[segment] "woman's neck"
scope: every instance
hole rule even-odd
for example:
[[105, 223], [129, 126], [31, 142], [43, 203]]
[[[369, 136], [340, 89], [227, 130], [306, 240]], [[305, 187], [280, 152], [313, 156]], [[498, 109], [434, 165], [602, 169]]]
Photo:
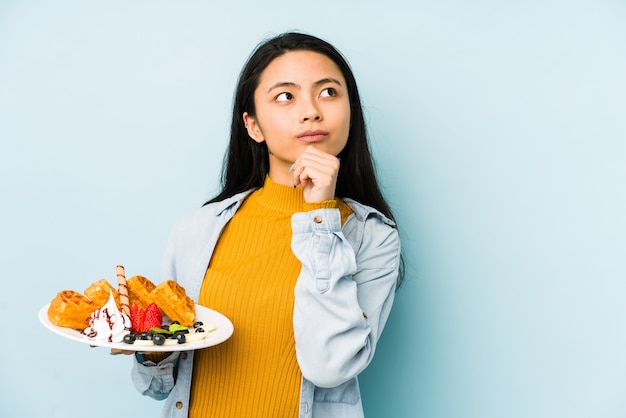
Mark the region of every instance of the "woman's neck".
[[284, 161], [277, 160], [275, 157], [273, 160], [271, 155], [270, 158], [270, 162], [269, 177], [274, 183], [279, 184], [286, 186], [293, 186], [293, 178], [290, 172], [291, 163]]

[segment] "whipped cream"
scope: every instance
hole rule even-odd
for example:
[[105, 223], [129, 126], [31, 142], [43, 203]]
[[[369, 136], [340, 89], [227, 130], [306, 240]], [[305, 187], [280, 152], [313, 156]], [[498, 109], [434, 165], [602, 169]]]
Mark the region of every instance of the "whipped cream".
[[122, 312], [118, 309], [114, 298], [111, 291], [110, 296], [106, 304], [92, 313], [89, 325], [82, 333], [86, 336], [97, 341], [119, 342], [123, 341], [123, 337], [131, 331], [132, 325], [130, 317]]

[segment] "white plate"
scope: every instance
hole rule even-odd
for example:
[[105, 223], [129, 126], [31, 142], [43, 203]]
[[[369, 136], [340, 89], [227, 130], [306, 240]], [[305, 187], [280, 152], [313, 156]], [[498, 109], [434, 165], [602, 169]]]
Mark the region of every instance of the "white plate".
[[93, 346], [98, 346], [132, 351], [151, 352], [165, 352], [195, 350], [210, 347], [221, 343], [227, 340], [232, 335], [234, 328], [232, 324], [228, 318], [218, 312], [200, 305], [195, 305], [196, 311], [196, 321], [202, 321], [207, 328], [210, 324], [215, 325], [215, 330], [205, 333], [208, 335], [202, 340], [166, 346], [128, 344], [123, 342], [115, 343], [94, 340], [84, 335], [79, 331], [74, 329], [56, 326], [50, 322], [47, 315], [49, 304], [46, 304], [39, 312], [39, 321], [48, 329], [57, 334], [69, 339]]

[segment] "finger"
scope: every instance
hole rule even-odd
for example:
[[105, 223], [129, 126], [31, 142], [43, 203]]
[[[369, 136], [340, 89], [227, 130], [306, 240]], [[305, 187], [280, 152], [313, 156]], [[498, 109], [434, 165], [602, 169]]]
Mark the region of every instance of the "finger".
[[135, 353], [135, 351], [125, 350], [115, 349], [111, 349], [110, 355], [117, 355], [121, 354], [126, 355], [130, 355]]
[[301, 176], [306, 173], [311, 174], [314, 172], [310, 170], [305, 173], [305, 169], [311, 169], [316, 172], [332, 174], [338, 171], [338, 159], [329, 155], [320, 155], [302, 154], [293, 165], [290, 172], [294, 177]]
[[333, 160], [315, 160], [305, 159], [301, 162], [302, 168], [294, 170], [296, 184], [300, 184], [304, 185], [312, 182], [315, 187], [323, 188], [335, 183], [335, 181], [338, 171], [338, 166]]
[[293, 177], [292, 182], [295, 187], [299, 185], [305, 187], [312, 181], [315, 186], [324, 187], [329, 184], [334, 183], [339, 169], [339, 159], [335, 156], [319, 150], [313, 146], [309, 146], [304, 151], [290, 168], [289, 172]]

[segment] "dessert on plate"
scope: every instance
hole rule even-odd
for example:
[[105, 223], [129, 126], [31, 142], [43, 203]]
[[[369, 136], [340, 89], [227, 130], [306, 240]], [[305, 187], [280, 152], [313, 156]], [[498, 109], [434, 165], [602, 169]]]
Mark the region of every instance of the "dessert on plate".
[[168, 280], [156, 285], [144, 276], [134, 276], [126, 280], [124, 266], [116, 266], [118, 285], [116, 289], [105, 279], [100, 279], [86, 288], [84, 294], [71, 290], [63, 290], [57, 294], [48, 307], [47, 317], [54, 326], [71, 328], [81, 332], [86, 338], [94, 341], [119, 342], [141, 345], [169, 345], [201, 340], [207, 333], [216, 329], [212, 324], [203, 324], [196, 320], [196, 310], [194, 302], [186, 293], [185, 289], [173, 280]]

